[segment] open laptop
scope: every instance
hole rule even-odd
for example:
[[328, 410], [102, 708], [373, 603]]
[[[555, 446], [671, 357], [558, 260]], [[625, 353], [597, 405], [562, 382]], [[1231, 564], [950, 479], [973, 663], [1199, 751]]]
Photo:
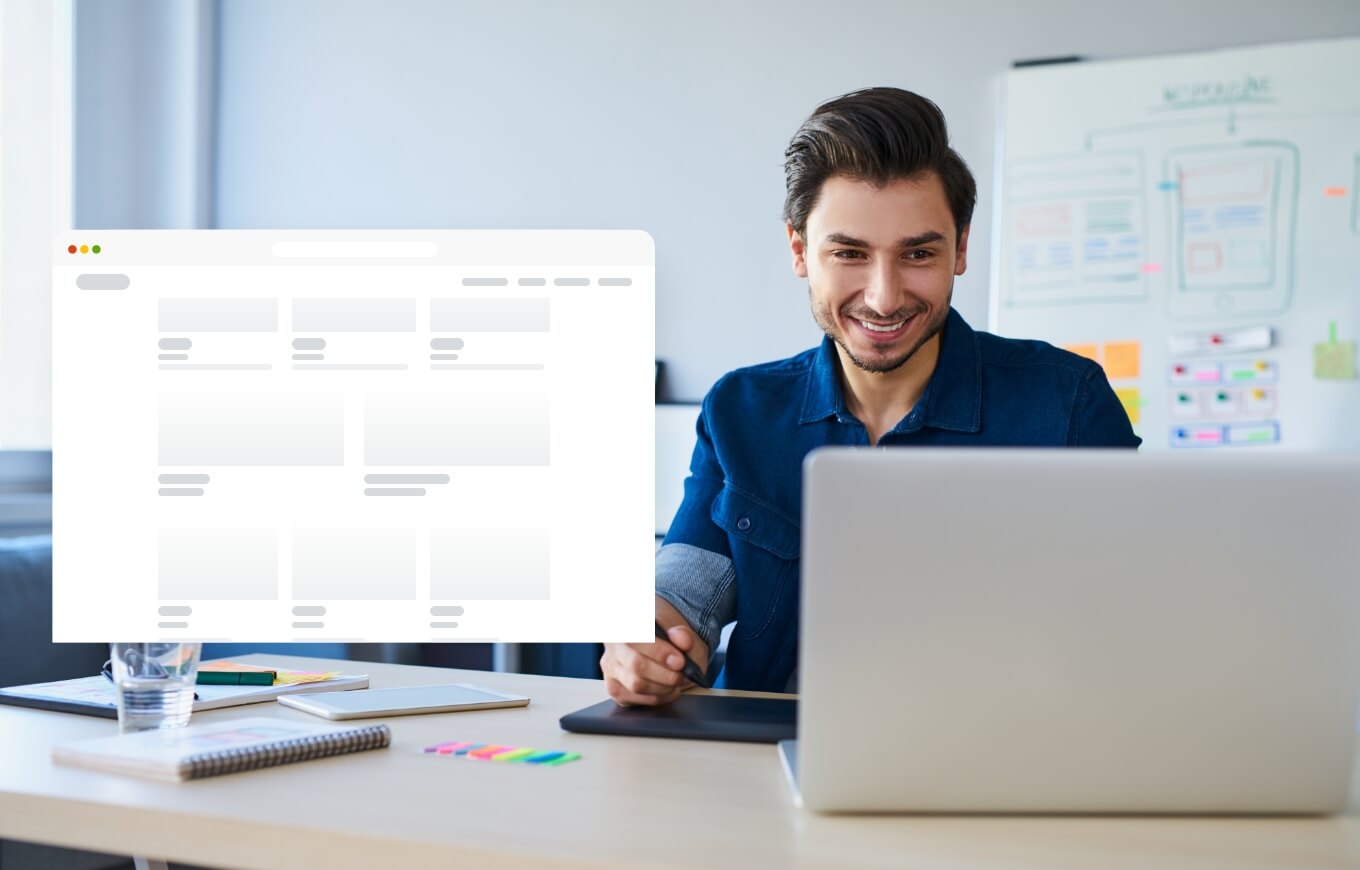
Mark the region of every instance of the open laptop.
[[779, 744], [796, 792], [804, 806], [819, 811], [1183, 813], [1326, 813], [1344, 806], [1350, 781], [1360, 669], [1360, 458], [1244, 450], [1213, 456], [1070, 450], [1031, 451], [826, 449], [811, 454], [804, 469], [799, 740]]

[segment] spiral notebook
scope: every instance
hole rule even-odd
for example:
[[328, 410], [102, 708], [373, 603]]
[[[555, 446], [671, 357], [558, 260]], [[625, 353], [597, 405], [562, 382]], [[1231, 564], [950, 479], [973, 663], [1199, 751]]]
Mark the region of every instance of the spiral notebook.
[[274, 718], [254, 717], [92, 739], [53, 747], [53, 757], [56, 762], [167, 781], [181, 781], [387, 747], [391, 739], [389, 728], [380, 724], [355, 727], [320, 725]]

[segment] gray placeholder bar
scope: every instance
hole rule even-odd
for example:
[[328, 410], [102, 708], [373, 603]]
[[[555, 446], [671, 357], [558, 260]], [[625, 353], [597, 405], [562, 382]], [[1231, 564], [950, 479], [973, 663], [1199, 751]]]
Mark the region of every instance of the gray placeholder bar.
[[562, 277], [554, 279], [554, 286], [589, 286], [590, 282], [590, 278], [572, 277]]
[[159, 496], [204, 496], [204, 490], [200, 488], [161, 488], [157, 490]]
[[175, 333], [192, 332], [277, 332], [277, 300], [271, 298], [221, 299], [163, 299], [158, 301], [158, 331]]
[[409, 368], [406, 364], [336, 364], [314, 363], [301, 363], [291, 366], [296, 370], [405, 370]]
[[161, 360], [177, 360], [181, 361], [186, 360], [190, 357], [186, 354], [180, 353], [162, 353], [157, 356]]
[[318, 353], [296, 353], [291, 356], [295, 360], [320, 360], [324, 359], [324, 354]]
[[292, 627], [296, 629], [318, 629], [324, 627], [324, 622], [320, 621], [296, 621], [292, 623]]
[[499, 277], [469, 277], [462, 279], [462, 285], [466, 287], [499, 287], [508, 285], [508, 279]]
[[196, 484], [200, 485], [210, 483], [210, 476], [206, 474], [160, 474], [157, 481], [162, 484], [174, 484], [187, 485]]
[[453, 364], [432, 364], [430, 369], [437, 370], [502, 371], [535, 371], [544, 369], [544, 364]]
[[526, 286], [541, 287], [546, 285], [546, 279], [530, 277], [531, 278], [520, 278], [517, 282], [519, 286]]
[[324, 616], [327, 609], [323, 606], [296, 606], [291, 609], [294, 616]]
[[271, 370], [273, 365], [267, 364], [196, 364], [168, 363], [159, 365], [159, 369], [164, 370], [218, 371], [243, 370]]
[[188, 627], [188, 622], [180, 621], [163, 621], [158, 623], [158, 628], [165, 629], [184, 629]]
[[453, 621], [433, 621], [429, 624], [431, 628], [442, 629], [450, 629], [458, 627], [458, 623]]
[[292, 305], [294, 330], [300, 332], [408, 332], [416, 330], [416, 302], [415, 298], [377, 299], [337, 299], [295, 298]]
[[450, 482], [450, 476], [446, 474], [426, 474], [414, 473], [410, 474], [390, 473], [365, 474], [365, 483], [372, 484], [446, 484]]
[[464, 612], [463, 606], [431, 606], [430, 611], [431, 615], [438, 616], [461, 616]]
[[450, 353], [438, 353], [429, 355], [431, 360], [442, 361], [451, 361], [456, 360], [459, 358], [458, 354]]
[[431, 332], [545, 332], [549, 330], [549, 300], [545, 298], [467, 299], [431, 299]]
[[365, 496], [387, 497], [418, 496], [422, 496], [426, 495], [426, 490], [422, 488], [367, 488], [363, 491]]
[[632, 282], [630, 278], [600, 278], [597, 282], [599, 286], [606, 287], [622, 287], [631, 286]]
[[84, 290], [126, 290], [130, 285], [130, 278], [124, 274], [82, 274], [77, 277], [76, 282], [78, 288]]
[[164, 616], [189, 616], [192, 612], [192, 608], [188, 606], [161, 606], [158, 610], [159, 615]]
[[187, 338], [161, 338], [158, 343], [159, 349], [169, 351], [178, 351], [189, 350], [192, 346], [192, 341]]
[[313, 350], [323, 350], [327, 344], [323, 338], [295, 338], [292, 343], [293, 348], [300, 351]]
[[463, 349], [464, 345], [464, 340], [460, 338], [436, 338], [431, 340], [430, 345], [431, 349], [436, 350], [441, 350], [454, 351]]

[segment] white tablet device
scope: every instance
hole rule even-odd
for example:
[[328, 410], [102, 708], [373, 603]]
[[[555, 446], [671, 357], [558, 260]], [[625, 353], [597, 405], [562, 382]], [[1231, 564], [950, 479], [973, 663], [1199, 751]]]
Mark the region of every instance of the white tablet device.
[[279, 702], [306, 712], [334, 720], [379, 717], [485, 709], [529, 705], [529, 697], [502, 693], [471, 684], [448, 684], [442, 685], [408, 687], [281, 696]]

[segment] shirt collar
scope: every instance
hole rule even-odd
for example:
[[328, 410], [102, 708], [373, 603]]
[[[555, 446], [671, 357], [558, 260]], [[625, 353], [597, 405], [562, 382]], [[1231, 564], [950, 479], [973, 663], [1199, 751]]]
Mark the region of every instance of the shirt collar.
[[[940, 339], [940, 351], [936, 367], [917, 406], [893, 431], [915, 431], [925, 426], [961, 432], [979, 432], [981, 427], [981, 362], [976, 334], [952, 307]], [[825, 336], [814, 357], [799, 423], [804, 425], [833, 417], [843, 422], [849, 418], [840, 382], [840, 364], [834, 341]]]

